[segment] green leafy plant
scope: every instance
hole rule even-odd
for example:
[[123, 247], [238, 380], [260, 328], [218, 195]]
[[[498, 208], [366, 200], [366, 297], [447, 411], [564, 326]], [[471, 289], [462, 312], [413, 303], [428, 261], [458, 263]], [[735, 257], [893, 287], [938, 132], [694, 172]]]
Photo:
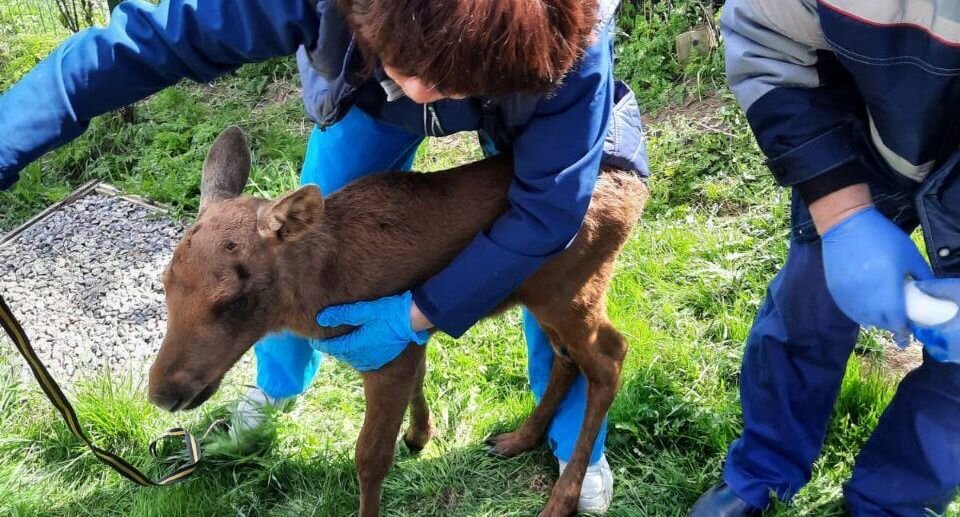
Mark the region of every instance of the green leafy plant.
[[642, 107], [649, 111], [692, 94], [699, 94], [720, 87], [723, 83], [722, 53], [719, 48], [707, 55], [698, 55], [683, 67], [677, 60], [675, 49], [676, 36], [708, 21], [705, 5], [700, 2], [690, 0], [656, 1], [645, 0], [638, 2], [623, 2], [618, 18], [616, 40], [616, 75], [632, 86]]

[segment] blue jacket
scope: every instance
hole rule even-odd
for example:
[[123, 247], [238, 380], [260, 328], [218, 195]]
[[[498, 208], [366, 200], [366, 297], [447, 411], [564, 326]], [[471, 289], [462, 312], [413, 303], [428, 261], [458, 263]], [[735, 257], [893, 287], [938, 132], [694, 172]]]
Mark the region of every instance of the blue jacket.
[[796, 187], [801, 196], [794, 196], [794, 236], [803, 239], [817, 237], [803, 198], [816, 197], [854, 183], [868, 182], [879, 207], [891, 200], [906, 199], [890, 216], [897, 222], [908, 222], [909, 214], [922, 221], [932, 266], [939, 275], [960, 275], [960, 186], [956, 186], [960, 122], [960, 3], [950, 0], [728, 0], [721, 19], [725, 39], [728, 81], [749, 121], [778, 183]]
[[413, 291], [417, 304], [437, 327], [456, 337], [500, 303], [545, 261], [567, 247], [578, 231], [587, 208], [602, 159], [617, 166], [648, 174], [639, 112], [631, 94], [612, 79], [612, 20], [616, 1], [605, 0], [597, 41], [559, 87], [545, 98], [472, 99], [434, 103], [438, 123], [423, 124], [423, 108], [405, 100], [388, 103], [378, 101], [375, 89], [338, 80], [352, 63], [341, 17], [322, 0], [165, 0], [156, 6], [136, 0], [119, 4], [108, 27], [88, 30], [71, 37], [0, 98], [0, 189], [11, 186], [27, 163], [84, 132], [92, 117], [139, 100], [184, 78], [206, 83], [247, 63], [296, 52], [302, 46], [317, 84], [308, 84], [304, 96], [320, 126], [333, 122], [354, 102], [376, 117], [422, 134], [446, 134], [463, 130], [486, 129], [498, 144], [512, 147], [516, 176], [509, 192], [510, 208], [487, 232], [482, 233], [444, 270]]

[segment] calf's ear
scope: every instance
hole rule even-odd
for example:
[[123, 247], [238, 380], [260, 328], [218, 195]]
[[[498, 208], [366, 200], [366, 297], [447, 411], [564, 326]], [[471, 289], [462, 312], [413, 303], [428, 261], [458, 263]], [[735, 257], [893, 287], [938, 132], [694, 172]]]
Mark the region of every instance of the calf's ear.
[[251, 165], [250, 153], [246, 138], [242, 130], [236, 126], [231, 126], [223, 131], [217, 138], [210, 148], [203, 164], [201, 186], [201, 200], [200, 207], [201, 211], [213, 201], [235, 198], [239, 196], [246, 184], [250, 173]]
[[289, 193], [261, 207], [258, 212], [257, 223], [258, 232], [263, 238], [277, 242], [285, 242], [294, 241], [304, 236], [312, 225], [319, 224], [323, 218], [324, 199], [318, 187], [314, 185], [305, 185], [297, 190]]

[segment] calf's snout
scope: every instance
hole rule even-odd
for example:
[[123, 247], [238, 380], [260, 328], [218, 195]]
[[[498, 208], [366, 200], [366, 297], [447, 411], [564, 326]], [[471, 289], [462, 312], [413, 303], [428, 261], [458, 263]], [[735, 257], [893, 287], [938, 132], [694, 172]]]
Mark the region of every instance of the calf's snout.
[[172, 371], [168, 368], [161, 368], [159, 361], [151, 367], [149, 377], [148, 398], [152, 404], [162, 409], [172, 412], [187, 408], [207, 388], [209, 383], [203, 381], [186, 370]]

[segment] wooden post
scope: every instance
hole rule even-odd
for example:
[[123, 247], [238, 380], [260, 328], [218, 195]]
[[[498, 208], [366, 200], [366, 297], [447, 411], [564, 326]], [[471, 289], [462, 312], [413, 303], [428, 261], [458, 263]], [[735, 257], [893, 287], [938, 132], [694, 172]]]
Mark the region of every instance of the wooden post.
[[689, 31], [679, 34], [676, 38], [676, 50], [678, 62], [683, 66], [690, 60], [691, 56], [698, 53], [705, 54], [709, 54], [717, 45], [717, 39], [715, 33], [709, 25], [703, 24]]

